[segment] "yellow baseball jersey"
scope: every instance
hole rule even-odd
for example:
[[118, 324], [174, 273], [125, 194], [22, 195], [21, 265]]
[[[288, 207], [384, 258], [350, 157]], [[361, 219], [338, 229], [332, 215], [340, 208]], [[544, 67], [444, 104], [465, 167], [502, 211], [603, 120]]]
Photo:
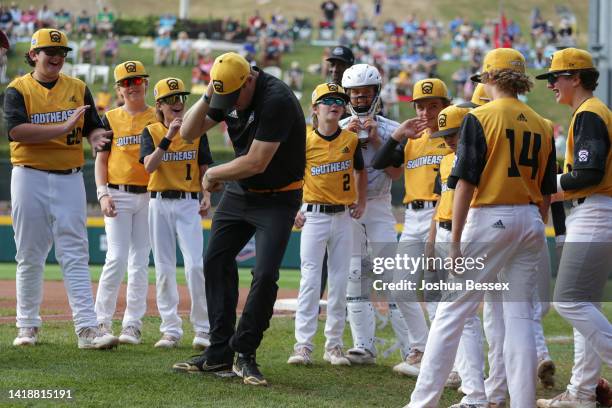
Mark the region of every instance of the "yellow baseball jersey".
[[[148, 190], [160, 192], [174, 190], [188, 192], [200, 192], [199, 163], [200, 138], [196, 138], [192, 143], [186, 143], [178, 132], [174, 137], [168, 149], [163, 155], [162, 163], [149, 177]], [[160, 121], [145, 127], [146, 132], [143, 132], [143, 139], [142, 143], [146, 143], [144, 139], [148, 135], [156, 148], [168, 132], [168, 128]]]
[[447, 183], [452, 169], [456, 153], [452, 152], [445, 156], [444, 156], [440, 164], [439, 175], [439, 185], [440, 189], [439, 193], [440, 197], [437, 204], [435, 218], [436, 221], [451, 221], [452, 219], [453, 200], [454, 194], [454, 189], [449, 188]]
[[551, 126], [549, 122], [540, 116], [527, 105], [515, 98], [501, 98], [473, 110], [467, 114], [461, 128], [456, 163], [452, 172], [452, 177], [457, 177], [477, 186], [470, 206], [538, 204], [542, 202], [543, 194], [550, 194], [556, 192], [555, 169], [555, 153]]
[[110, 184], [148, 186], [149, 176], [145, 170], [143, 164], [139, 162], [140, 154], [141, 134], [145, 127], [157, 121], [154, 107], [149, 107], [143, 112], [132, 115], [122, 108], [116, 108], [106, 113], [103, 119], [103, 123], [113, 130], [113, 134], [111, 142], [106, 146], [104, 150], [110, 150], [108, 161], [108, 181]]
[[[565, 191], [564, 195], [566, 199], [575, 199], [597, 194], [612, 196], [612, 113], [604, 103], [595, 96], [585, 101], [575, 112], [570, 123], [566, 147], [565, 164], [565, 172], [582, 169], [601, 169], [604, 173], [604, 177], [599, 184], [585, 188]], [[601, 141], [595, 139], [600, 138], [605, 140], [606, 136], [608, 141], [607, 155], [603, 149], [596, 144]]]
[[434, 138], [430, 139], [431, 131], [427, 128], [422, 134], [420, 138], [408, 140], [404, 148], [404, 175], [405, 195], [403, 201], [405, 204], [415, 200], [436, 201], [439, 197], [433, 192], [435, 179], [438, 172], [440, 163], [443, 157], [451, 152], [450, 148], [446, 145], [442, 139]]
[[353, 172], [355, 167], [354, 158], [357, 153], [361, 154], [358, 148], [358, 138], [356, 134], [347, 130], [342, 130], [331, 140], [327, 140], [315, 130], [307, 132], [306, 141], [306, 163], [303, 192], [303, 200], [308, 203], [329, 204], [341, 204], [348, 205], [353, 203], [356, 199], [356, 191]]
[[[32, 74], [29, 73], [12, 81], [8, 87], [13, 88], [22, 96], [29, 123], [41, 125], [56, 125], [66, 122], [73, 113], [76, 108], [84, 105], [86, 85], [81, 80], [61, 74], [53, 87], [49, 90], [33, 78]], [[11, 161], [13, 165], [27, 166], [42, 170], [64, 170], [84, 166], [84, 157], [82, 143], [83, 130], [85, 119], [85, 115], [80, 118], [72, 131], [47, 141], [39, 143], [25, 143], [12, 140], [10, 144]]]

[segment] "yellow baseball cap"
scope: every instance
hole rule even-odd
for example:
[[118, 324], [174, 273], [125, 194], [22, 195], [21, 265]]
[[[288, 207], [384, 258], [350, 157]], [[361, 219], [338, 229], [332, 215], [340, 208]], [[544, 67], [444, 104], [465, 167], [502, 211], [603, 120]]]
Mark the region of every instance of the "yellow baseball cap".
[[412, 101], [415, 102], [421, 100], [433, 98], [440, 98], [444, 99], [449, 100], [448, 91], [447, 87], [443, 81], [439, 79], [435, 78], [428, 78], [416, 82], [413, 88], [413, 92]]
[[72, 50], [72, 48], [68, 47], [68, 42], [66, 34], [61, 31], [54, 29], [50, 29], [47, 28], [36, 31], [32, 36], [30, 50], [38, 49], [42, 48], [59, 47], [64, 48], [68, 50]]
[[114, 70], [114, 76], [115, 82], [118, 82], [128, 78], [139, 77], [147, 77], [149, 76], [146, 71], [143, 64], [139, 61], [126, 61], [117, 65]]
[[438, 128], [439, 130], [431, 134], [430, 138], [436, 138], [448, 136], [458, 132], [464, 117], [470, 110], [469, 108], [463, 108], [456, 105], [452, 105], [443, 109], [438, 115]]
[[482, 71], [480, 73], [473, 75], [470, 79], [475, 82], [480, 82], [482, 73], [503, 70], [510, 70], [522, 73], [526, 72], [524, 56], [518, 51], [512, 48], [498, 48], [492, 50], [487, 53], [484, 59]]
[[159, 100], [169, 96], [176, 95], [188, 95], [191, 93], [185, 90], [185, 86], [182, 80], [178, 78], [169, 77], [161, 80], [157, 82], [154, 88], [154, 95], [155, 101], [159, 101]]
[[330, 95], [337, 96], [345, 100], [346, 104], [349, 102], [349, 98], [342, 87], [334, 83], [324, 83], [318, 85], [314, 90], [311, 97], [312, 105], [314, 105], [321, 99], [325, 96]]
[[238, 54], [233, 52], [228, 52], [216, 58], [210, 73], [214, 91], [210, 103], [210, 108], [226, 110], [234, 106], [239, 95], [241, 88], [246, 81], [251, 69], [250, 65], [246, 59]]
[[574, 48], [567, 48], [562, 50], [557, 51], [552, 54], [550, 67], [547, 73], [537, 75], [536, 78], [540, 80], [547, 79], [549, 75], [558, 72], [563, 72], [588, 69], [595, 69], [591, 54], [585, 50]]
[[484, 84], [478, 83], [474, 90], [470, 101], [459, 104], [456, 106], [463, 108], [475, 108], [483, 105], [491, 100], [491, 99], [486, 92]]

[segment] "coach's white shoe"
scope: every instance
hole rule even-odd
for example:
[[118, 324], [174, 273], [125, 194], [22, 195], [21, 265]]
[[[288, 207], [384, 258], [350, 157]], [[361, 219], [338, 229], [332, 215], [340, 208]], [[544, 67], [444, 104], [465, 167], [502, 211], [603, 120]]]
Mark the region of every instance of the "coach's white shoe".
[[376, 364], [376, 357], [368, 350], [356, 347], [347, 350], [346, 357], [352, 364], [358, 364], [362, 365], [369, 364]]
[[112, 327], [111, 323], [99, 323], [98, 326], [98, 330], [100, 334], [107, 334], [114, 335], [113, 330], [112, 332]]
[[13, 340], [13, 346], [33, 346], [37, 343], [39, 327], [26, 327], [24, 328], [19, 328], [17, 337]]
[[119, 337], [119, 342], [122, 344], [126, 344], [137, 345], [141, 343], [141, 331], [137, 327], [133, 326], [128, 326], [123, 328]]
[[323, 358], [325, 361], [329, 362], [333, 365], [343, 365], [350, 366], [351, 364], [344, 354], [343, 350], [340, 346], [336, 346], [330, 349], [326, 349]]
[[287, 364], [294, 365], [310, 365], [313, 363], [311, 354], [313, 353], [307, 348], [305, 347], [299, 347], [293, 352], [287, 361]]
[[119, 344], [119, 339], [116, 337], [108, 333], [103, 333], [96, 327], [86, 327], [79, 330], [77, 334], [78, 338], [78, 348], [83, 349], [111, 349]]
[[571, 395], [569, 391], [565, 391], [564, 393], [560, 394], [555, 397], [551, 399], [541, 399], [537, 400], [537, 407], [540, 408], [596, 408], [596, 403], [595, 396], [587, 400], [585, 399], [579, 399]]
[[172, 348], [177, 347], [180, 339], [177, 337], [167, 334], [163, 334], [163, 335], [159, 341], [155, 343], [154, 347], [157, 348]]
[[209, 334], [204, 332], [196, 332], [195, 336], [192, 342], [192, 345], [193, 349], [202, 351], [209, 347], [210, 347], [210, 345]]
[[405, 361], [398, 364], [393, 367], [393, 371], [403, 375], [415, 377], [419, 376], [421, 362], [423, 354], [424, 353], [417, 349], [411, 349], [409, 353], [406, 357]]
[[461, 386], [462, 382], [462, 380], [457, 371], [451, 371], [446, 381], [445, 386], [446, 388], [457, 389]]

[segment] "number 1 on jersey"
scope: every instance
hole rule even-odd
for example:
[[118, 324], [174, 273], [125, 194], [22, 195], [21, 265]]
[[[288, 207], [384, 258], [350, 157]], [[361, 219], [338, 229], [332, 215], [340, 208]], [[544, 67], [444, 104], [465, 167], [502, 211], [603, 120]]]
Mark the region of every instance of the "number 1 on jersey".
[[185, 180], [192, 180], [191, 173], [191, 164], [187, 163], [189, 164], [186, 164], [186, 176]]
[[[538, 155], [541, 147], [541, 135], [536, 133], [533, 134], [533, 145], [531, 148], [532, 132], [524, 131], [522, 139], [522, 144], [518, 162], [518, 165], [529, 167], [532, 169], [531, 175], [531, 179], [535, 179], [539, 165]], [[506, 136], [509, 142], [510, 162], [510, 166], [508, 169], [508, 177], [520, 177], [520, 173], [514, 156], [515, 138], [515, 133], [513, 129], [506, 129]], [[528, 155], [531, 149], [531, 157]]]

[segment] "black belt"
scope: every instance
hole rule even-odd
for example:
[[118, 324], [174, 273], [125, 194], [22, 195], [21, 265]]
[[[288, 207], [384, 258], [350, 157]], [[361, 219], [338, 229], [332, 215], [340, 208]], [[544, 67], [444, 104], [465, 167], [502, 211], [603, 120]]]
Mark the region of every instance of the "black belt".
[[73, 174], [78, 172], [83, 168], [79, 167], [63, 170], [48, 170], [38, 169], [34, 167], [23, 165], [22, 167], [28, 168], [53, 174], [57, 174], [64, 175]]
[[452, 229], [452, 221], [440, 221], [439, 224], [440, 227], [449, 231], [453, 230]]
[[136, 193], [140, 194], [148, 192], [147, 191], [147, 187], [145, 186], [131, 185], [119, 185], [108, 183], [108, 187], [114, 189], [130, 193]]
[[582, 197], [580, 198], [574, 199], [570, 202], [572, 203], [572, 207], [576, 207], [584, 203], [586, 199], [586, 197]]
[[187, 198], [198, 199], [198, 193], [194, 192], [188, 192], [173, 190], [166, 191], [160, 192], [151, 191], [151, 198], [155, 198], [176, 199], [183, 199]]
[[309, 204], [305, 207], [307, 212], [319, 212], [329, 214], [344, 212], [346, 209], [346, 205], [338, 205], [316, 204]]
[[405, 206], [407, 209], [411, 209], [415, 210], [427, 208], [434, 208], [436, 205], [437, 201], [414, 200], [406, 204]]

